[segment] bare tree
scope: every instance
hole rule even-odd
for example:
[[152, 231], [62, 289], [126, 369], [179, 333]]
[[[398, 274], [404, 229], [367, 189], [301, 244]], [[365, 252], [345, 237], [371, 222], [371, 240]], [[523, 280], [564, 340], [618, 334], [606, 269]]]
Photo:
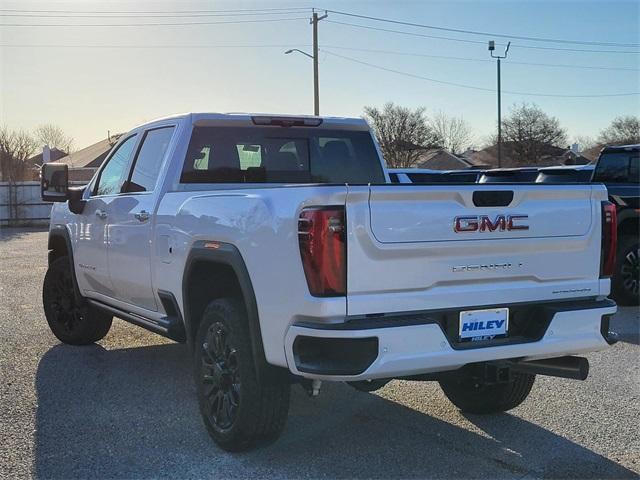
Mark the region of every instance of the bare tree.
[[404, 168], [414, 166], [424, 151], [437, 145], [437, 138], [424, 114], [425, 108], [418, 108], [414, 110], [391, 103], [386, 103], [381, 110], [376, 107], [364, 107], [365, 116], [373, 129], [380, 145], [387, 165], [392, 168]]
[[615, 118], [610, 125], [601, 132], [599, 138], [600, 143], [612, 145], [615, 144], [621, 145], [628, 144], [636, 144], [640, 143], [640, 117], [631, 115], [626, 116], [620, 116]]
[[63, 130], [59, 126], [52, 124], [45, 124], [38, 127], [35, 131], [35, 135], [37, 139], [42, 145], [47, 145], [51, 148], [55, 148], [66, 153], [71, 153], [74, 141], [72, 137], [65, 134]]
[[16, 183], [20, 181], [30, 179], [30, 166], [28, 159], [37, 151], [37, 143], [35, 139], [25, 131], [11, 131], [4, 127], [0, 127], [0, 180], [8, 183], [8, 194], [7, 196], [10, 222], [19, 218], [19, 197]]
[[577, 143], [580, 149], [580, 151], [588, 150], [598, 145], [598, 143], [593, 137], [586, 135], [581, 135], [575, 138], [575, 143]]
[[469, 147], [473, 141], [472, 131], [466, 121], [461, 117], [450, 117], [440, 110], [433, 118], [431, 122], [432, 128], [435, 134], [438, 139], [438, 143], [445, 149], [455, 155], [462, 153], [465, 149]]
[[509, 114], [502, 122], [502, 129], [504, 142], [509, 144], [507, 150], [511, 152], [512, 161], [518, 165], [536, 165], [549, 146], [558, 147], [567, 146], [567, 139], [565, 130], [561, 128], [558, 119], [548, 115], [535, 104], [522, 103], [521, 105], [514, 105]]
[[25, 131], [11, 131], [3, 126], [0, 130], [0, 177], [2, 181], [17, 182], [26, 178], [30, 166], [27, 160], [36, 152], [38, 147], [37, 140]]

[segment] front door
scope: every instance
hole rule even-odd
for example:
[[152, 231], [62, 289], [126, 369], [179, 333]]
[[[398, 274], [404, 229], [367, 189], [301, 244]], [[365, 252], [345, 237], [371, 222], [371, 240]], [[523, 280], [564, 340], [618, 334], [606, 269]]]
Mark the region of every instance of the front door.
[[158, 309], [152, 284], [151, 257], [153, 217], [157, 197], [156, 186], [161, 166], [174, 130], [173, 125], [149, 130], [144, 133], [141, 144], [133, 161], [133, 166], [121, 193], [111, 205], [108, 222], [108, 233], [109, 243], [108, 260], [111, 283], [119, 300], [153, 311]]
[[118, 198], [136, 142], [136, 135], [127, 138], [116, 147], [103, 165], [94, 184], [89, 187], [90, 191], [85, 193], [86, 204], [82, 213], [75, 216], [75, 232], [71, 232], [75, 240], [74, 257], [77, 279], [80, 290], [88, 297], [95, 293], [114, 298], [115, 294], [110, 278], [108, 266], [108, 223], [113, 204]]

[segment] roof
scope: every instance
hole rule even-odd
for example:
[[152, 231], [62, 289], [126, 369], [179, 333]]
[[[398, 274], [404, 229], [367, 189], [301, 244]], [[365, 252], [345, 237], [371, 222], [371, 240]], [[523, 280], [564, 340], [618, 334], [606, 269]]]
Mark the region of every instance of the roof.
[[[319, 128], [336, 128], [352, 130], [359, 130], [368, 131], [370, 127], [364, 118], [301, 115], [258, 113], [191, 113], [192, 125], [204, 126], [211, 125], [252, 125], [256, 124], [256, 119], [285, 119], [306, 121], [312, 126]], [[319, 125], [311, 125], [311, 123], [320, 120]], [[167, 119], [153, 121], [156, 122], [163, 121]], [[177, 117], [168, 117], [168, 119], [173, 118]]]
[[172, 120], [181, 120], [190, 117], [193, 125], [203, 126], [212, 125], [226, 125], [231, 126], [244, 124], [247, 125], [255, 125], [254, 119], [259, 118], [267, 118], [305, 120], [311, 122], [320, 120], [319, 128], [337, 128], [355, 130], [369, 130], [369, 126], [365, 119], [358, 117], [344, 117], [324, 116], [302, 115], [271, 113], [245, 112], [185, 112], [187, 113], [175, 114], [155, 119], [138, 125], [130, 130], [134, 130], [156, 124], [165, 123]]
[[629, 145], [612, 145], [606, 146], [602, 149], [607, 152], [614, 151], [633, 151], [640, 150], [640, 144], [631, 144]]
[[465, 159], [457, 156], [443, 149], [431, 149], [420, 155], [419, 159], [416, 163], [417, 168], [440, 170], [452, 170], [464, 168], [469, 168], [473, 165]]
[[118, 134], [106, 139], [100, 141], [94, 144], [84, 148], [58, 160], [59, 162], [68, 164], [72, 168], [98, 168], [101, 164], [117, 140], [122, 135]]
[[[540, 145], [540, 155], [535, 162], [531, 162], [528, 166], [537, 167], [544, 166], [551, 166], [563, 164], [570, 164], [574, 165], [587, 164], [593, 161], [590, 154], [583, 152], [578, 154], [569, 149], [546, 144]], [[492, 145], [469, 155], [478, 163], [483, 163], [486, 165], [497, 166], [497, 145]], [[525, 167], [527, 166], [518, 162], [514, 142], [503, 142], [502, 149], [502, 165], [508, 167]]]
[[[54, 147], [50, 149], [50, 161], [56, 161], [66, 156], [67, 153]], [[38, 165], [39, 166], [43, 164], [43, 154], [42, 152], [29, 158], [28, 162], [34, 165]]]

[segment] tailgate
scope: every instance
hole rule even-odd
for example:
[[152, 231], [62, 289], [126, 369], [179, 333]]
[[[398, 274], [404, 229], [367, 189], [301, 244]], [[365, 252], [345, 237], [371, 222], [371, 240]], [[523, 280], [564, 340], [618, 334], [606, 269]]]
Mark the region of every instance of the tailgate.
[[473, 185], [392, 185], [351, 188], [347, 200], [348, 241], [347, 270], [348, 310], [350, 315], [411, 311], [469, 306], [509, 304], [519, 302], [593, 296], [599, 295], [600, 227], [600, 201], [606, 199], [606, 190], [597, 185], [576, 185], [477, 184]]

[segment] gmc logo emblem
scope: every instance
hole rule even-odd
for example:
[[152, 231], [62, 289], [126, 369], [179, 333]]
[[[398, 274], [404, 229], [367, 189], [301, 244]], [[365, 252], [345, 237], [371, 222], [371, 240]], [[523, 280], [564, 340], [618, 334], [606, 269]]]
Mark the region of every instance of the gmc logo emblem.
[[463, 216], [455, 217], [454, 222], [454, 230], [456, 233], [467, 232], [487, 232], [502, 231], [529, 230], [529, 225], [522, 223], [528, 219], [528, 215], [507, 215], [499, 214], [492, 220], [488, 215], [470, 216]]

